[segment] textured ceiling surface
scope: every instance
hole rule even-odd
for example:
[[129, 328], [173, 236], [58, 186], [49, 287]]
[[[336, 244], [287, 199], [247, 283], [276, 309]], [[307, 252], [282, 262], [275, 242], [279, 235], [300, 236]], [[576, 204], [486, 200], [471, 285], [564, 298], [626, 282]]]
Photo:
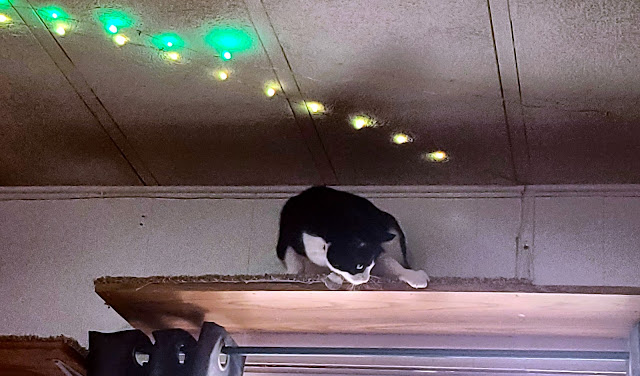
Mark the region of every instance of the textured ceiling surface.
[[[350, 185], [476, 184], [483, 185], [602, 183], [640, 183], [640, 3], [635, 0], [454, 0], [389, 1], [385, 0], [159, 0], [78, 1], [0, 0], [0, 185], [300, 185], [320, 183]], [[112, 34], [103, 15], [126, 14], [128, 21]], [[356, 130], [351, 120], [360, 114], [376, 122]], [[445, 162], [432, 162], [424, 155], [437, 150], [448, 153]], [[407, 133], [413, 141], [399, 145], [392, 143], [394, 133]], [[232, 35], [226, 42], [210, 43], [215, 33]], [[166, 32], [179, 36], [174, 45], [164, 45]], [[311, 101], [322, 103], [324, 111], [313, 112]], [[114, 35], [122, 35], [128, 43], [117, 46]], [[277, 90], [272, 98], [264, 93], [268, 86]], [[233, 52], [230, 61], [223, 58], [226, 50]], [[234, 45], [234, 35], [247, 43]], [[221, 70], [229, 76], [220, 80]]]

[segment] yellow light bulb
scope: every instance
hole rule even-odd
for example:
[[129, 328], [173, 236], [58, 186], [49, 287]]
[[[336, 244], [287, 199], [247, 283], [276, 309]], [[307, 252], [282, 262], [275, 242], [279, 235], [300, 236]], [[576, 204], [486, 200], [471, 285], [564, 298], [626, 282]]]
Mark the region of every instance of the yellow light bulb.
[[376, 121], [372, 118], [368, 116], [363, 115], [359, 115], [351, 117], [351, 124], [355, 130], [360, 130], [366, 127], [372, 127], [376, 126]]
[[7, 16], [3, 14], [0, 14], [0, 23], [5, 23], [10, 21], [11, 19]]
[[316, 114], [324, 112], [325, 109], [323, 104], [322, 104], [318, 102], [306, 102], [306, 106], [309, 112], [313, 114]]
[[65, 36], [66, 34], [66, 30], [64, 26], [58, 26], [57, 28], [56, 26], [55, 33], [58, 34], [60, 36]]
[[113, 39], [115, 44], [119, 45], [117, 46], [122, 46], [126, 44], [128, 42], [128, 38], [126, 36], [122, 35], [116, 35]]
[[171, 52], [166, 54], [167, 58], [174, 61], [178, 61], [180, 59], [180, 55], [176, 52]]
[[445, 151], [439, 150], [437, 151], [431, 152], [426, 154], [426, 159], [431, 162], [445, 162], [448, 160], [448, 156]]
[[219, 71], [217, 75], [219, 80], [223, 81], [228, 79], [229, 75], [226, 71]]
[[267, 97], [271, 98], [275, 96], [280, 89], [280, 84], [274, 81], [269, 81], [265, 83], [264, 88], [264, 93]]
[[403, 133], [396, 133], [395, 135], [394, 133], [392, 140], [394, 143], [399, 145], [411, 142], [414, 140], [408, 135]]

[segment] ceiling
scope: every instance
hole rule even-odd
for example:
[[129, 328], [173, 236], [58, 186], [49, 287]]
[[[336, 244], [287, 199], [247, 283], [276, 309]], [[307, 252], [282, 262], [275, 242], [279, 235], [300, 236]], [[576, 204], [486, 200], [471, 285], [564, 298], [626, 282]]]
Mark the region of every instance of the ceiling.
[[[323, 183], [345, 185], [467, 185], [640, 183], [640, 3], [636, 0], [418, 0], [129, 0], [101, 1], [58, 0], [54, 3], [31, 0], [0, 0], [0, 13], [7, 18], [0, 26], [0, 186], [58, 185], [302, 185]], [[226, 46], [208, 44], [210, 33], [236, 30], [249, 45], [228, 45], [233, 57], [227, 61], [221, 56]], [[118, 27], [129, 43], [116, 46], [101, 15], [124, 11], [131, 22]], [[157, 44], [161, 33], [176, 33], [185, 43], [170, 47]], [[360, 113], [375, 120], [375, 127], [354, 128], [349, 120]], [[394, 132], [406, 132], [414, 141], [399, 146], [390, 141]], [[424, 154], [438, 150], [447, 152], [447, 162], [430, 162]], [[322, 102], [326, 111], [317, 114], [309, 110], [308, 101]], [[61, 9], [61, 17], [51, 20], [50, 5]], [[265, 96], [266, 84], [278, 89], [274, 97]], [[220, 69], [229, 73], [225, 81], [216, 76]], [[64, 22], [65, 36], [56, 34], [60, 23]]]

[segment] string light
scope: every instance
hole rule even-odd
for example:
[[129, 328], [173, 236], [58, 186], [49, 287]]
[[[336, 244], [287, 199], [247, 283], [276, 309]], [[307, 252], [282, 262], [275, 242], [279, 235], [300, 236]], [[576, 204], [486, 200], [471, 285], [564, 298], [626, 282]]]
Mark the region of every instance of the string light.
[[164, 34], [153, 35], [151, 39], [153, 45], [160, 50], [167, 51], [179, 51], [185, 47], [185, 43], [183, 39], [179, 35], [175, 33], [162, 33]]
[[64, 25], [60, 24], [58, 25], [57, 25], [54, 31], [56, 31], [54, 32], [60, 36], [65, 36], [67, 32], [67, 27]]
[[114, 35], [120, 32], [121, 30], [132, 26], [134, 22], [132, 18], [126, 13], [120, 10], [114, 9], [110, 9], [100, 8], [96, 10], [95, 15], [99, 22], [103, 24], [104, 29], [108, 34], [112, 34]]
[[324, 105], [318, 102], [312, 101], [306, 102], [306, 104], [308, 111], [312, 114], [318, 114], [322, 113], [326, 110], [325, 109]]
[[125, 45], [129, 40], [126, 36], [119, 34], [114, 36], [113, 40], [116, 45], [121, 46]]
[[223, 70], [219, 71], [218, 71], [216, 75], [217, 77], [220, 81], [224, 81], [228, 79], [229, 75], [230, 74], [226, 71]]
[[448, 161], [449, 157], [448, 157], [447, 153], [441, 150], [436, 151], [425, 154], [425, 159], [430, 162], [444, 162]]
[[392, 142], [398, 145], [409, 143], [413, 141], [412, 137], [404, 133], [395, 133], [392, 137]]
[[271, 82], [266, 83], [264, 90], [265, 95], [270, 98], [275, 96], [279, 90], [280, 89], [280, 85], [273, 81], [269, 81]]
[[238, 28], [229, 27], [227, 28], [216, 28], [210, 31], [204, 38], [206, 44], [213, 48], [223, 60], [231, 60], [234, 53], [250, 50], [253, 47], [254, 43], [253, 39], [250, 34], [238, 27]]
[[[232, 52], [243, 51], [251, 48], [253, 43], [252, 39], [245, 31], [228, 29], [230, 30], [214, 30], [205, 38], [206, 42], [220, 52], [221, 59], [230, 61], [233, 57]], [[134, 23], [131, 17], [119, 10], [107, 9], [98, 9], [98, 18], [107, 32], [113, 35], [113, 42], [119, 46], [125, 45], [130, 40], [126, 36], [118, 33], [123, 28], [131, 27]], [[48, 21], [50, 29], [60, 36], [65, 36], [71, 28], [70, 24], [64, 21], [74, 21], [64, 10], [58, 7], [49, 6], [37, 10], [43, 20]], [[153, 43], [157, 48], [164, 52], [164, 58], [175, 62], [181, 61], [181, 56], [176, 50], [184, 48], [184, 41], [177, 34], [167, 33], [151, 38], [160, 43]], [[376, 120], [366, 115], [351, 116], [351, 123], [354, 129], [358, 130], [368, 127], [373, 127], [377, 125]], [[445, 162], [449, 160], [448, 154], [440, 149], [423, 155], [424, 159], [433, 162]], [[320, 114], [325, 112], [325, 107], [322, 103], [313, 101], [305, 101], [304, 105], [310, 114]], [[392, 142], [399, 145], [414, 141], [410, 135], [403, 133], [394, 133], [392, 137]], [[265, 86], [264, 92], [267, 97], [274, 97], [281, 88], [278, 84], [271, 83]], [[229, 79], [229, 71], [221, 70], [215, 73], [218, 80], [223, 81]], [[0, 23], [10, 22], [11, 18], [5, 14], [0, 14]], [[0, 0], [0, 5], [10, 4], [7, 0]], [[7, 7], [0, 7], [1, 10]]]
[[38, 13], [45, 21], [52, 22], [62, 20], [67, 20], [71, 19], [68, 13], [61, 8], [56, 6], [49, 6], [38, 9]]
[[351, 124], [354, 129], [358, 130], [362, 129], [366, 127], [373, 127], [377, 124], [375, 120], [372, 118], [368, 116], [364, 115], [357, 115], [351, 117]]
[[180, 54], [176, 52], [169, 52], [165, 54], [166, 58], [173, 61], [176, 61], [180, 60]]

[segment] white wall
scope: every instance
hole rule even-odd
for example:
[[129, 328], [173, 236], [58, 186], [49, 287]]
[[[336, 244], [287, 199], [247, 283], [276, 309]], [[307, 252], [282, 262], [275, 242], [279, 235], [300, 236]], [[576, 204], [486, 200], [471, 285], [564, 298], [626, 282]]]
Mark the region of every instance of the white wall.
[[[85, 343], [88, 330], [120, 330], [127, 325], [93, 293], [93, 279], [107, 275], [147, 276], [152, 275], [249, 274], [278, 273], [284, 271], [275, 255], [278, 213], [286, 198], [301, 189], [296, 187], [229, 188], [1, 188], [0, 194], [0, 334], [70, 335]], [[435, 276], [488, 277], [515, 277], [517, 264], [516, 237], [524, 231], [532, 232], [531, 277], [537, 284], [621, 285], [640, 286], [638, 246], [640, 239], [635, 230], [640, 224], [640, 186], [573, 187], [394, 187], [353, 187], [349, 190], [369, 196], [378, 205], [396, 216], [406, 232], [414, 265]], [[535, 204], [522, 206], [523, 197]], [[531, 214], [534, 220], [521, 222]]]

